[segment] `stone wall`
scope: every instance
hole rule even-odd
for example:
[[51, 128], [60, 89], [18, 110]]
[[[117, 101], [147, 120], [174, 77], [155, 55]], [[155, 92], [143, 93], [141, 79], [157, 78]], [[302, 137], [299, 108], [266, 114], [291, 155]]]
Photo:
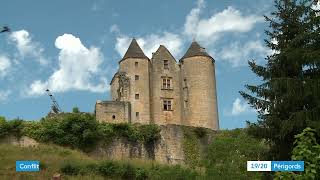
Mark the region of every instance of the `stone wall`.
[[129, 115], [131, 111], [131, 107], [129, 102], [117, 101], [97, 101], [95, 109], [96, 113], [96, 117], [97, 121], [101, 122], [116, 123], [129, 123], [131, 122], [130, 117]]
[[4, 137], [0, 139], [0, 144], [8, 144], [15, 145], [23, 147], [37, 147], [39, 143], [37, 142], [33, 139], [26, 136], [22, 136], [21, 138], [18, 138], [12, 135], [11, 135]]
[[[99, 158], [100, 159], [114, 159], [118, 160], [132, 158], [136, 158], [146, 160], [153, 160], [160, 163], [165, 164], [185, 164], [185, 151], [183, 143], [185, 139], [185, 130], [193, 131], [195, 129], [192, 127], [185, 127], [177, 125], [168, 125], [164, 126], [160, 126], [161, 130], [161, 139], [153, 145], [147, 145], [142, 143], [134, 142], [129, 142], [128, 140], [121, 138], [115, 139], [112, 143], [106, 144], [100, 143], [90, 154]], [[214, 131], [207, 129], [207, 131], [210, 131], [206, 138], [198, 140], [199, 146], [199, 153], [205, 152], [205, 151], [212, 139], [212, 135]]]

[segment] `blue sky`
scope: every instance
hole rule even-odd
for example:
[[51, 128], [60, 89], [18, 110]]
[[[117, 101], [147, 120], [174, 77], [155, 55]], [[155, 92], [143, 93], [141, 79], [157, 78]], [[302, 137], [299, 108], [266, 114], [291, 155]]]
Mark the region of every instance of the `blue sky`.
[[256, 114], [239, 95], [238, 91], [243, 90], [245, 84], [257, 84], [260, 80], [248, 69], [247, 60], [254, 59], [261, 64], [265, 63], [265, 57], [272, 52], [265, 47], [264, 40], [265, 36], [264, 31], [268, 26], [263, 17], [271, 12], [273, 5], [273, 0], [223, 0], [208, 0], [204, 1], [176, 0], [150, 1], [146, 0], [128, 1], [87, 0], [79, 1], [74, 0], [64, 1], [60, 0], [52, 1], [37, 0], [33, 1], [3, 0], [0, 7], [0, 26], [9, 25], [13, 33], [0, 33], [0, 115], [10, 119], [18, 117], [29, 120], [37, 120], [46, 115], [50, 109], [51, 101], [44, 91], [48, 86], [53, 93], [62, 109], [70, 112], [74, 106], [78, 106], [81, 111], [93, 112], [96, 100], [106, 100], [110, 98], [109, 83], [118, 66], [118, 62], [127, 48], [132, 37], [135, 37], [148, 57], [162, 44], [166, 46], [178, 60], [183, 56], [193, 39], [197, 40], [209, 53], [216, 61], [216, 69], [219, 117], [221, 129], [244, 127], [246, 120], [256, 121]]

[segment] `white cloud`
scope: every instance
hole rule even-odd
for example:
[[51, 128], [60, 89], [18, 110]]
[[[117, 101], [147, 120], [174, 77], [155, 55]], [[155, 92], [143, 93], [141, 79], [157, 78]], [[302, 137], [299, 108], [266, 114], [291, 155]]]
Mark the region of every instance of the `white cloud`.
[[11, 93], [9, 90], [0, 90], [0, 103], [6, 101], [8, 97]]
[[238, 98], [237, 97], [233, 103], [231, 114], [232, 115], [234, 116], [237, 115], [250, 112], [254, 112], [246, 102], [240, 102], [242, 101]]
[[[179, 35], [167, 32], [165, 32], [161, 34], [152, 34], [137, 38], [137, 41], [144, 52], [150, 59], [151, 57], [153, 52], [154, 52], [158, 49], [160, 45], [162, 45], [166, 46], [171, 53], [175, 56], [180, 55], [183, 43], [183, 40]], [[116, 43], [115, 48], [118, 53], [122, 56], [124, 55], [132, 39], [128, 36], [124, 35], [120, 35], [120, 36], [116, 38]]]
[[18, 30], [20, 31], [15, 31], [11, 33], [9, 37], [9, 41], [13, 43], [16, 47], [18, 51], [20, 56], [23, 58], [28, 56], [31, 57], [35, 58], [40, 64], [44, 65], [48, 63], [46, 59], [44, 58], [43, 53], [44, 50], [42, 46], [37, 42], [33, 41], [31, 36], [28, 31], [24, 30]]
[[269, 55], [273, 52], [269, 49], [263, 44], [258, 40], [254, 40], [256, 41], [251, 41], [244, 43], [246, 44], [242, 44], [239, 42], [235, 42], [230, 44], [230, 46], [226, 46], [222, 48], [222, 49], [218, 54], [219, 58], [222, 60], [229, 62], [234, 67], [242, 66], [243, 65], [247, 65], [247, 61], [253, 59], [261, 60], [262, 59], [268, 55]]
[[0, 55], [0, 78], [6, 76], [8, 74], [9, 70], [11, 67], [11, 62], [9, 58], [8, 57], [4, 55]]
[[110, 32], [113, 33], [120, 33], [120, 29], [119, 29], [118, 25], [114, 24], [110, 27]]
[[222, 11], [215, 14], [208, 18], [200, 18], [200, 15], [205, 6], [203, 0], [198, 0], [197, 7], [191, 10], [189, 14], [187, 15], [186, 20], [184, 26], [184, 34], [188, 36], [209, 44], [213, 42], [221, 37], [222, 33], [231, 32], [239, 32], [241, 33], [248, 32], [253, 29], [253, 28], [256, 23], [263, 22], [264, 20], [262, 16], [253, 15], [249, 15], [245, 16], [238, 10], [230, 6]]
[[27, 95], [40, 95], [44, 93], [46, 88], [48, 88], [53, 92], [64, 92], [70, 90], [85, 90], [93, 92], [102, 92], [107, 90], [107, 86], [106, 79], [100, 78], [100, 83], [96, 84], [93, 84], [93, 78], [98, 76], [100, 72], [99, 66], [103, 63], [103, 55], [97, 47], [92, 47], [88, 48], [83, 45], [79, 38], [76, 37], [71, 34], [65, 34], [56, 38], [55, 45], [60, 50], [58, 59], [59, 61], [59, 68], [51, 75], [47, 81], [36, 80], [30, 85], [30, 90]]

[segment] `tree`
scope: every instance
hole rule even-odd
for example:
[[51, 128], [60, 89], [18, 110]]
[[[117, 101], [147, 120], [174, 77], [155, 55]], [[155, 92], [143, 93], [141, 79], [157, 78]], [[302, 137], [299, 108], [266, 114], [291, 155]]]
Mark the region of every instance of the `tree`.
[[258, 76], [262, 78], [263, 83], [258, 85], [246, 85], [245, 87], [249, 92], [240, 91], [240, 94], [247, 100], [250, 105], [258, 111], [258, 119], [256, 123], [248, 123], [249, 134], [259, 138], [266, 139], [270, 144], [270, 150], [267, 159], [286, 160], [290, 158], [294, 140], [294, 135], [302, 131], [305, 127], [309, 126], [316, 129], [319, 134], [320, 130], [320, 53], [320, 38], [319, 27], [320, 23], [319, 16], [315, 16], [318, 11], [312, 10], [313, 0], [275, 0], [275, 4], [276, 10], [271, 13], [272, 17], [265, 17], [266, 21], [270, 23], [270, 30], [265, 31], [268, 37], [266, 44], [274, 53], [266, 58], [267, 62], [266, 65], [258, 65], [253, 61], [249, 61], [249, 65], [252, 71]]
[[78, 107], [73, 107], [72, 112], [75, 113], [79, 113], [80, 111]]

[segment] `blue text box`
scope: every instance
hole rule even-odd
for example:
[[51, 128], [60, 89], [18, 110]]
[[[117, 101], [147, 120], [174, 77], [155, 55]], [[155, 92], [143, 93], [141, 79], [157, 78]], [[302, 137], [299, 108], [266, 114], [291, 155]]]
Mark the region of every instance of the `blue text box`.
[[304, 161], [271, 161], [271, 171], [304, 171]]
[[39, 162], [40, 161], [16, 161], [16, 171], [19, 172], [35, 172], [40, 171]]

